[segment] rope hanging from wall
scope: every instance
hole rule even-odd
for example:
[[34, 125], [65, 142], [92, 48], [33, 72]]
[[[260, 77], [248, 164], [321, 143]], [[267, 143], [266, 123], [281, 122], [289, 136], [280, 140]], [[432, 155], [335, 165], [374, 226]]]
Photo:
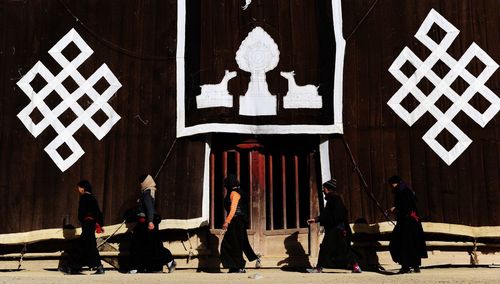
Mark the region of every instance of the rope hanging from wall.
[[75, 22], [98, 40], [109, 48], [125, 55], [142, 60], [163, 61], [171, 60], [175, 60], [177, 58], [174, 56], [146, 56], [138, 54], [135, 52], [121, 47], [115, 44], [104, 38], [79, 19], [72, 11], [63, 0], [59, 0], [59, 2], [63, 7], [68, 14], [73, 18]]
[[394, 221], [391, 219], [387, 213], [382, 207], [376, 198], [371, 190], [368, 190], [368, 185], [351, 151], [348, 143], [344, 136], [342, 134], [341, 138], [345, 147], [346, 151], [348, 154], [350, 158], [353, 165], [353, 171], [357, 171], [356, 172], [361, 182], [362, 187], [364, 191], [370, 198], [375, 204], [380, 211], [381, 211], [383, 215], [388, 221], [394, 225], [395, 225]]

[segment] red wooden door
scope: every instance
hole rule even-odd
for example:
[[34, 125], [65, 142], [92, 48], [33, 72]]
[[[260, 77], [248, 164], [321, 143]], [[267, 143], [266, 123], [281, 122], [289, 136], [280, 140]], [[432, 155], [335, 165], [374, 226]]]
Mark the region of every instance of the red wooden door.
[[287, 136], [257, 138], [221, 136], [214, 138], [212, 142], [211, 163], [211, 229], [217, 229], [221, 228], [226, 215], [223, 208], [223, 199], [226, 193], [222, 183], [225, 176], [229, 174], [235, 174], [240, 180], [241, 188], [249, 198], [249, 213], [250, 221], [248, 231], [250, 240], [255, 250], [266, 255], [301, 254], [309, 255], [311, 242], [307, 222], [311, 216], [311, 212], [317, 212], [317, 201], [316, 172], [317, 161], [316, 157], [317, 142], [309, 137]]

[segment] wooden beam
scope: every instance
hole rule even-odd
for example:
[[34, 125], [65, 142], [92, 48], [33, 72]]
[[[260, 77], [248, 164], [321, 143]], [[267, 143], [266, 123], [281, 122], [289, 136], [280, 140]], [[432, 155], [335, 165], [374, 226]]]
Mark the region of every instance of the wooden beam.
[[[17, 244], [32, 243], [45, 240], [56, 239], [73, 239], [78, 237], [81, 233], [81, 228], [71, 229], [64, 229], [61, 228], [57, 229], [46, 229], [20, 233], [4, 234], [0, 234], [0, 244]], [[208, 220], [205, 220], [201, 217], [197, 218], [184, 220], [176, 219], [163, 219], [159, 225], [159, 230], [172, 229], [183, 229], [185, 230], [198, 228], [208, 225]], [[135, 223], [126, 223], [126, 225], [118, 224], [107, 226], [104, 227], [104, 233], [95, 235], [98, 238], [105, 238], [115, 233], [115, 235], [126, 233], [129, 229], [134, 227]]]
[[[427, 233], [437, 233], [450, 235], [463, 236], [474, 238], [500, 238], [500, 226], [487, 226], [477, 227], [455, 224], [425, 222], [422, 223], [424, 232]], [[366, 233], [371, 234], [380, 233], [382, 234], [391, 233], [395, 226], [389, 222], [380, 222], [382, 223], [368, 224], [351, 224], [350, 226], [354, 233]]]
[[[436, 233], [456, 236], [476, 238], [500, 238], [500, 226], [487, 226], [477, 227], [462, 225], [441, 223], [423, 222], [423, 228], [425, 233]], [[35, 242], [53, 239], [73, 239], [77, 237], [81, 234], [81, 228], [71, 230], [65, 229], [47, 229], [20, 233], [4, 234], [0, 235], [0, 243], [5, 245], [12, 244], [34, 243]], [[174, 219], [162, 220], [159, 227], [160, 230], [173, 229], [193, 229], [209, 225], [207, 220], [203, 220], [202, 217], [193, 219], [183, 220]], [[394, 227], [390, 222], [384, 222], [373, 224], [352, 224], [350, 225], [354, 233], [385, 234], [391, 233]], [[135, 223], [127, 223], [126, 225], [117, 224], [104, 227], [105, 231], [103, 234], [98, 234], [97, 237], [106, 238], [116, 231], [115, 235], [126, 233], [128, 229], [133, 227]]]

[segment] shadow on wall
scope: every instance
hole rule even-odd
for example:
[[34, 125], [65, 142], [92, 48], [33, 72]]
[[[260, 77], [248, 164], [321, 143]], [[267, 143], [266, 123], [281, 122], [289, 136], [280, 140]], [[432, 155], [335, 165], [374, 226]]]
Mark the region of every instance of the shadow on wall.
[[[98, 251], [102, 252], [118, 252], [118, 257], [101, 257], [101, 260], [106, 262], [111, 265], [119, 271], [126, 272], [130, 269], [130, 260], [129, 253], [130, 249], [131, 231], [135, 225], [135, 219], [138, 196], [130, 196], [120, 207], [118, 212], [122, 217], [121, 221], [126, 221], [125, 226], [128, 229], [126, 233], [117, 235], [109, 238], [109, 240], [105, 243], [103, 238], [97, 238]], [[64, 216], [63, 221], [63, 235], [64, 239], [63, 250], [59, 261], [58, 268], [66, 268], [69, 262], [74, 261], [71, 259], [80, 255], [78, 238], [76, 238], [76, 228], [71, 223], [70, 214]]]
[[[363, 270], [368, 271], [379, 271], [384, 270], [381, 266], [377, 254], [377, 247], [380, 247], [381, 244], [376, 240], [376, 234], [363, 233], [362, 228], [368, 226], [367, 220], [363, 218], [358, 218], [355, 222], [353, 226], [353, 232], [352, 247], [358, 257], [358, 263]], [[378, 232], [378, 223], [375, 228]]]
[[198, 253], [198, 265], [197, 272], [221, 273], [220, 265], [221, 265], [219, 249], [220, 243], [219, 238], [216, 234], [211, 233], [209, 227], [204, 227], [203, 232], [199, 232], [206, 237], [200, 237], [200, 244], [197, 249]]
[[302, 245], [298, 240], [299, 233], [296, 232], [285, 238], [284, 243], [286, 253], [288, 257], [278, 262], [277, 265], [281, 266], [281, 270], [287, 271], [291, 271], [306, 272], [306, 269], [311, 267], [308, 255]]
[[[129, 255], [131, 235], [131, 231], [135, 224], [133, 223], [127, 223], [124, 225], [127, 229], [126, 233], [117, 235], [112, 237], [106, 242], [104, 242], [105, 238], [97, 238], [96, 241], [99, 252], [118, 252], [118, 257], [103, 257], [101, 254], [101, 260], [109, 264], [119, 271], [122, 272], [128, 272], [130, 265], [130, 259]], [[64, 269], [67, 268], [69, 263], [74, 263], [81, 254], [80, 243], [78, 238], [75, 238], [76, 230], [71, 224], [68, 227], [64, 226], [64, 231], [63, 235], [65, 239], [62, 246], [63, 250], [60, 258], [59, 259], [58, 268]]]
[[75, 253], [75, 248], [77, 245], [76, 233], [76, 229], [71, 223], [71, 219], [69, 214], [63, 217], [63, 236], [64, 240], [63, 246], [63, 250], [59, 259], [58, 265], [58, 269], [65, 269], [68, 267], [71, 255]]

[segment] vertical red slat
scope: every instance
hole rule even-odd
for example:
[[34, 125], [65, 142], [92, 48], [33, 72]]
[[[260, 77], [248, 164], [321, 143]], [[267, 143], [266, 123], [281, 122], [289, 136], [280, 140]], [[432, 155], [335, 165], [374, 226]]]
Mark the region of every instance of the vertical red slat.
[[[267, 212], [265, 204], [266, 204], [266, 195], [267, 187], [265, 182], [266, 178], [266, 156], [263, 152], [256, 151], [258, 158], [258, 175], [259, 183], [257, 188], [256, 188], [254, 201], [257, 204], [253, 205], [254, 211], [257, 206], [257, 215], [255, 219], [256, 226], [253, 226], [255, 230], [259, 235], [263, 235], [263, 233], [266, 229], [266, 218]], [[258, 241], [259, 246], [261, 247], [265, 246], [266, 242], [263, 238], [258, 238], [254, 241]]]
[[273, 162], [272, 155], [268, 155], [268, 165], [269, 183], [268, 187], [269, 195], [269, 205], [270, 213], [269, 211], [270, 217], [270, 230], [274, 230], [274, 210], [273, 185]]
[[241, 175], [240, 157], [240, 152], [238, 151], [235, 152], [236, 166], [236, 174], [239, 181], [241, 182], [241, 178], [240, 173]]
[[[248, 199], [249, 205], [248, 209], [251, 213], [253, 210], [253, 194], [254, 190], [253, 188], [254, 184], [253, 180], [254, 174], [253, 170], [254, 170], [252, 165], [253, 165], [252, 161], [254, 152], [250, 151], [249, 153], [248, 151], [248, 174], [249, 172], [248, 181], [248, 188], [249, 186]], [[250, 222], [250, 228], [252, 228], [253, 227], [252, 214], [249, 214]]]
[[210, 197], [211, 195], [210, 201], [211, 199], [210, 207], [211, 205], [210, 212], [210, 225], [211, 229], [214, 229], [215, 217], [214, 207], [215, 189], [215, 166], [214, 168], [215, 162], [215, 156], [212, 152], [210, 155], [210, 178], [211, 176], [210, 185]]
[[295, 188], [295, 195], [296, 223], [296, 228], [300, 228], [300, 215], [299, 208], [300, 208], [299, 204], [300, 200], [299, 195], [299, 172], [298, 167], [299, 169], [298, 163], [299, 163], [297, 155], [294, 155], [294, 162]]
[[[223, 177], [221, 178], [225, 178], [226, 177], [228, 173], [227, 172], [228, 169], [227, 168], [228, 162], [227, 164], [228, 155], [227, 151], [223, 151], [222, 156], [222, 167]], [[223, 200], [227, 192], [225, 187], [223, 187], [223, 194], [222, 198]], [[225, 210], [221, 210], [223, 211], [223, 220], [225, 220], [227, 214], [226, 214]], [[222, 199], [222, 204], [224, 204], [224, 202]]]
[[284, 154], [281, 155], [282, 169], [282, 197], [283, 217], [283, 228], [286, 229], [287, 229], [287, 220], [286, 195], [286, 158]]

